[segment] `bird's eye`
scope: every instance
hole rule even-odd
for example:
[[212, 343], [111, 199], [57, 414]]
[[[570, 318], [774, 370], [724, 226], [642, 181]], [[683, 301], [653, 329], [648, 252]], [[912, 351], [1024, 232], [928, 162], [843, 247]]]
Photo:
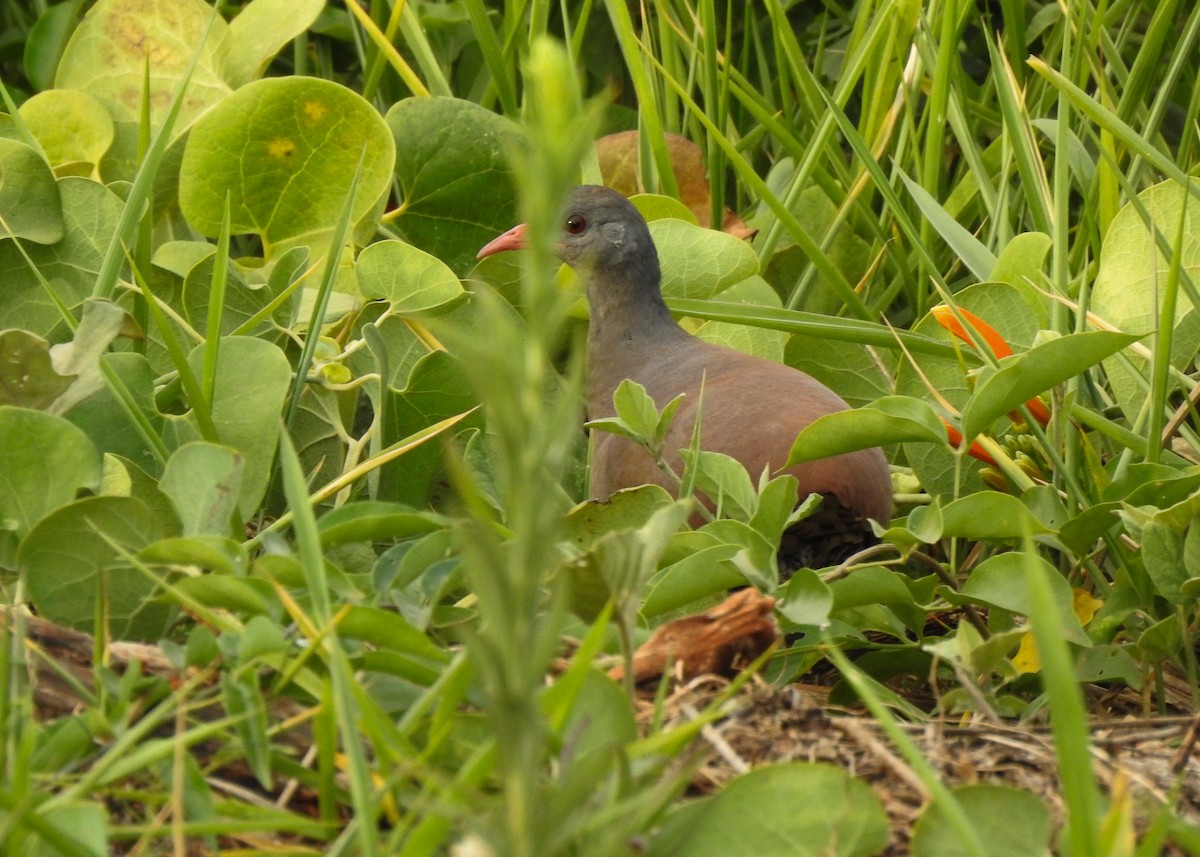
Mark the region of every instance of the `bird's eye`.
[[580, 234], [587, 228], [587, 221], [585, 217], [579, 214], [573, 214], [566, 220], [566, 231], [571, 234], [576, 235]]

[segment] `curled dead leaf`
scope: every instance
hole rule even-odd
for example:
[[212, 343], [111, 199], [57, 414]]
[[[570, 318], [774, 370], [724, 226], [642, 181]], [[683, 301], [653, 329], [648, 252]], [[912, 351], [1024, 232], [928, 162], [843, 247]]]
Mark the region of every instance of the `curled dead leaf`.
[[[752, 661], [774, 643], [779, 633], [772, 613], [775, 600], [750, 587], [739, 591], [709, 610], [668, 622], [658, 628], [633, 656], [633, 675], [635, 684], [656, 679], [673, 664], [685, 680], [705, 673], [728, 676]], [[618, 680], [624, 677], [623, 665], [610, 670], [610, 676]]]
[[[707, 228], [711, 226], [711, 197], [703, 152], [697, 144], [679, 135], [667, 132], [664, 136], [680, 194], [680, 200], [696, 216], [698, 224]], [[596, 145], [602, 179], [605, 185], [627, 196], [631, 196], [644, 190], [638, 182], [638, 131], [626, 131], [608, 135], [597, 140]], [[735, 212], [726, 208], [720, 230], [746, 240], [755, 234]]]

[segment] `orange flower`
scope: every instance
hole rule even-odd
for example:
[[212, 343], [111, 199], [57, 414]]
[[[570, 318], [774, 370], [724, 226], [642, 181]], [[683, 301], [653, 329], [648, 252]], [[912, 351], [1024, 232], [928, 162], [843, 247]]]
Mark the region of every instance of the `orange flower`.
[[[996, 359], [1001, 359], [1013, 353], [1011, 348], [1001, 334], [976, 315], [959, 307], [958, 312], [971, 326], [989, 348]], [[933, 308], [931, 313], [941, 326], [974, 348], [974, 341], [951, 309], [944, 304]], [[1026, 402], [1026, 407], [1034, 418], [1042, 425], [1047, 425], [1051, 417], [1050, 413], [1041, 400], [1035, 397]], [[1013, 419], [1020, 422], [1021, 414], [1015, 411], [1008, 415]]]
[[[967, 451], [968, 455], [984, 463], [994, 466], [999, 466], [988, 452], [984, 450], [978, 442], [972, 442]], [[960, 432], [947, 421], [943, 417], [942, 421], [945, 427], [949, 443], [956, 448], [961, 445], [963, 438]]]

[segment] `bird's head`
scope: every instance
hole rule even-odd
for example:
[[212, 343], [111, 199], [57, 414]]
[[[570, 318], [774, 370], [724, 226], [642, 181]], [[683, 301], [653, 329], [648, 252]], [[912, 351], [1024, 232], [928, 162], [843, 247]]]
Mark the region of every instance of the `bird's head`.
[[[584, 185], [573, 189], [561, 211], [559, 221], [562, 231], [557, 245], [558, 255], [569, 265], [587, 277], [608, 275], [626, 277], [658, 285], [660, 272], [657, 253], [645, 221], [635, 207], [622, 195], [604, 186]], [[522, 224], [496, 238], [479, 251], [478, 258], [483, 258], [497, 252], [528, 247], [526, 226]]]

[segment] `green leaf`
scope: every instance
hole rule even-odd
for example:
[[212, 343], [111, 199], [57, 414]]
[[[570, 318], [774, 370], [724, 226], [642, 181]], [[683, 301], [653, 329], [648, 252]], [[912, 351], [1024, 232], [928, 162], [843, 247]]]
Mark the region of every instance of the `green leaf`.
[[101, 457], [91, 442], [82, 431], [61, 418], [41, 412], [0, 405], [0, 436], [6, 440], [0, 446], [0, 517], [5, 529], [13, 529], [18, 537], [22, 537], [49, 513], [72, 502], [81, 489], [97, 490], [101, 476]]
[[[236, 497], [237, 507], [245, 516], [254, 514], [267, 490], [278, 437], [277, 427], [292, 377], [292, 371], [286, 357], [278, 347], [266, 341], [247, 337], [232, 336], [223, 338], [213, 391], [212, 416], [221, 443], [237, 450], [244, 458], [240, 489]], [[199, 346], [189, 355], [188, 363], [199, 377], [204, 358], [204, 346]]]
[[674, 498], [661, 486], [647, 485], [634, 488], [620, 490], [604, 501], [587, 501], [576, 506], [567, 516], [561, 536], [562, 540], [580, 551], [584, 550], [607, 533], [623, 530], [632, 530], [643, 526], [655, 511], [674, 502]]
[[101, 160], [114, 142], [114, 125], [109, 113], [101, 102], [83, 90], [56, 89], [38, 93], [22, 104], [20, 109], [21, 117], [40, 144], [51, 167], [61, 175], [66, 167], [70, 174], [95, 177]]
[[55, 74], [67, 42], [76, 27], [84, 0], [68, 0], [64, 2], [47, 6], [29, 31], [24, 50], [24, 65], [28, 78], [37, 90], [42, 91], [52, 89]]
[[978, 385], [962, 412], [963, 436], [970, 441], [987, 430], [993, 421], [1039, 394], [1079, 374], [1141, 338], [1139, 334], [1128, 334], [1105, 331], [1091, 331], [1067, 335], [1044, 343], [1022, 354], [1006, 359], [999, 370], [985, 377]]
[[1184, 536], [1175, 528], [1153, 519], [1143, 524], [1141, 540], [1143, 561], [1147, 572], [1154, 584], [1156, 592], [1174, 604], [1187, 603], [1180, 590], [1189, 575], [1184, 560]]
[[[1031, 598], [1029, 590], [1028, 569], [1030, 563], [1036, 563], [1044, 572], [1044, 577], [1049, 583], [1061, 636], [1070, 642], [1085, 646], [1090, 645], [1090, 640], [1073, 612], [1073, 593], [1067, 580], [1043, 559], [1034, 555], [1023, 555], [1019, 553], [1005, 553], [987, 559], [973, 570], [961, 590], [961, 597], [974, 603], [1005, 610], [1028, 617], [1031, 611]], [[954, 596], [946, 595], [953, 601]]]
[[[1030, 792], [1006, 786], [982, 783], [959, 787], [951, 792], [954, 800], [967, 818], [983, 846], [986, 857], [1048, 857], [1053, 827], [1051, 816], [1041, 797]], [[964, 853], [960, 834], [936, 799], [924, 810], [913, 828], [912, 857], [961, 857]]]
[[818, 419], [802, 430], [794, 442], [786, 466], [887, 444], [906, 442], [927, 442], [945, 445], [947, 441], [946, 428], [932, 407], [920, 400], [905, 396], [888, 396], [858, 409], [832, 413]]
[[[706, 321], [694, 332], [697, 338], [777, 362], [782, 362], [789, 337], [782, 331], [740, 324], [715, 321]], [[763, 278], [753, 274], [722, 291], [721, 296], [723, 301], [751, 306], [781, 307], [779, 296]]]
[[1050, 532], [1029, 510], [1019, 499], [1011, 495], [992, 491], [984, 491], [963, 497], [947, 505], [942, 512], [943, 533], [944, 537], [957, 537], [971, 539], [1018, 539], [1027, 534], [1042, 534]]
[[338, 626], [339, 634], [345, 638], [361, 640], [383, 649], [418, 657], [441, 664], [448, 663], [450, 658], [446, 651], [410, 624], [404, 617], [393, 611], [360, 605], [348, 608], [341, 616]]
[[16, 237], [40, 244], [54, 244], [64, 237], [64, 225], [62, 203], [54, 175], [49, 166], [37, 152], [23, 143], [0, 137], [0, 239]]
[[976, 238], [960, 224], [922, 187], [907, 176], [902, 169], [896, 170], [924, 216], [980, 282], [990, 280], [997, 261], [995, 256]]
[[395, 172], [403, 200], [393, 223], [409, 243], [441, 259], [460, 277], [474, 266], [477, 251], [498, 234], [514, 225], [516, 218], [515, 184], [508, 156], [521, 140], [516, 124], [470, 101], [445, 97], [412, 97], [396, 103], [385, 116], [395, 142]]
[[234, 89], [262, 75], [268, 63], [281, 49], [311, 26], [325, 6], [324, 0], [253, 0], [243, 6], [230, 24], [221, 46], [223, 50], [222, 76]]
[[219, 574], [179, 581], [180, 586], [197, 580], [232, 579], [227, 575], [245, 575], [248, 563], [246, 552], [240, 543], [226, 536], [212, 535], [168, 538], [149, 545], [139, 553], [139, 558], [149, 563], [160, 564], [191, 565], [214, 571]]
[[[57, 182], [57, 192], [61, 195], [64, 230], [62, 239], [51, 245], [27, 243], [24, 248], [32, 262], [63, 305], [70, 309], [75, 308], [92, 290], [124, 204], [112, 190], [94, 181], [82, 178], [68, 177]], [[62, 316], [43, 285], [29, 268], [29, 264], [12, 241], [0, 240], [0, 269], [6, 273], [0, 288], [0, 327], [18, 327], [45, 336], [62, 324]]]
[[[248, 84], [203, 115], [191, 130], [180, 168], [179, 203], [188, 223], [205, 235], [216, 236], [221, 229], [227, 195], [230, 201], [230, 224], [233, 234], [254, 233], [264, 240], [264, 255], [270, 259], [293, 246], [307, 246], [312, 260], [324, 256], [348, 192], [355, 194], [351, 215], [356, 222], [373, 209], [387, 190], [394, 153], [393, 143], [382, 120], [373, 107], [353, 91], [332, 82], [309, 77], [268, 78]], [[361, 155], [362, 163], [357, 186], [351, 187]]]
[[182, 523], [184, 536], [209, 535], [229, 535], [231, 523], [235, 519], [243, 465], [243, 457], [234, 449], [205, 442], [194, 442], [183, 445], [173, 452], [165, 467], [159, 488], [171, 498]]
[[[161, 126], [174, 93], [213, 15], [212, 8], [202, 0], [101, 0], [92, 6], [69, 40], [57, 70], [56, 88], [84, 90], [102, 101], [117, 122], [129, 124], [134, 135], [139, 121], [147, 57], [151, 63], [148, 94], [152, 128]], [[221, 53], [226, 24], [218, 16], [207, 42], [200, 49], [200, 59], [190, 81], [177, 126], [180, 131], [204, 110], [229, 95], [232, 90], [220, 77]]]
[[694, 457], [690, 450], [682, 450], [682, 455], [688, 470], [694, 478], [694, 487], [711, 500], [722, 516], [748, 521], [753, 515], [757, 507], [757, 496], [749, 474], [739, 460], [725, 454], [701, 450]]
[[155, 598], [157, 584], [120, 557], [116, 545], [134, 554], [144, 546], [173, 534], [165, 529], [159, 517], [138, 499], [122, 497], [89, 497], [57, 509], [34, 525], [18, 549], [18, 562], [24, 568], [29, 595], [40, 616], [52, 622], [93, 633], [97, 598], [103, 598], [108, 633], [115, 639], [154, 640], [163, 634], [173, 613], [171, 606]]
[[777, 607], [780, 614], [795, 625], [808, 625], [823, 628], [828, 626], [830, 614], [834, 605], [834, 595], [830, 586], [822, 581], [814, 570], [803, 568], [796, 571], [779, 592]]
[[783, 855], [794, 857], [866, 857], [880, 852], [887, 844], [889, 835], [886, 814], [869, 786], [838, 767], [822, 764], [790, 764], [758, 768], [731, 781], [718, 794], [688, 802], [670, 814], [645, 853], [650, 857], [686, 854], [690, 857], [727, 857], [734, 854]]
[[391, 310], [399, 314], [409, 314], [430, 310], [460, 298], [465, 293], [460, 280], [441, 260], [409, 244], [388, 240], [374, 243], [363, 250], [355, 264], [360, 292], [368, 299], [382, 298], [389, 301]]
[[731, 235], [708, 229], [680, 220], [657, 220], [648, 225], [660, 258], [662, 273], [662, 294], [669, 298], [707, 299], [758, 271], [757, 256], [746, 242]]
[[326, 549], [338, 545], [356, 542], [368, 542], [410, 538], [428, 533], [446, 526], [447, 521], [440, 516], [429, 512], [418, 511], [400, 504], [375, 501], [361, 501], [344, 505], [329, 512], [319, 519], [318, 528], [322, 547]]
[[23, 330], [10, 329], [0, 332], [0, 405], [10, 405], [38, 410], [44, 410], [70, 386], [72, 379], [57, 372], [51, 364], [49, 343], [45, 339]]
[[[1137, 205], [1130, 201], [1117, 213], [1104, 237], [1089, 303], [1089, 310], [1124, 331], [1142, 332], [1159, 328], [1160, 292], [1168, 281], [1171, 262], [1160, 248]], [[1169, 180], [1143, 190], [1137, 198], [1153, 228], [1172, 245], [1183, 215], [1184, 242], [1176, 249], [1182, 274], [1200, 284], [1200, 244], [1194, 239], [1200, 226], [1196, 199], [1187, 198], [1187, 212], [1183, 211], [1185, 196], [1178, 182]], [[1184, 369], [1196, 353], [1200, 334], [1200, 316], [1187, 298], [1181, 298], [1176, 305], [1171, 364]], [[1144, 382], [1118, 359], [1105, 362], [1105, 369], [1121, 409], [1131, 421], [1135, 419], [1145, 400]], [[1146, 365], [1143, 358], [1131, 357], [1135, 369]]]

